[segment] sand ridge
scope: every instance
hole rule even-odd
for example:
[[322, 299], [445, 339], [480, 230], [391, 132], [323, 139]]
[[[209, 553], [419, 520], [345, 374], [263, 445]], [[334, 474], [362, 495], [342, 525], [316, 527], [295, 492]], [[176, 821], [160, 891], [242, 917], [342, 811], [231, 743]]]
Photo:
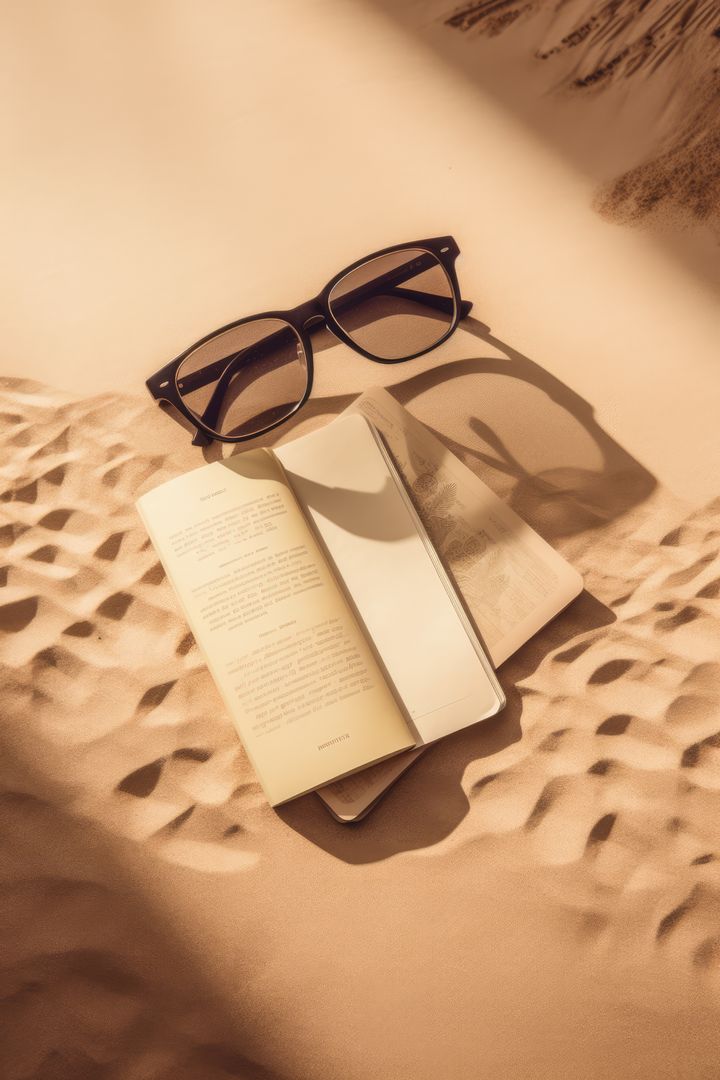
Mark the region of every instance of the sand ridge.
[[[72, 808], [138, 840], [153, 837], [184, 860], [208, 859], [208, 844], [219, 844], [213, 858], [231, 866], [246, 859], [233, 814], [220, 820], [214, 809], [245, 798], [245, 788], [256, 790], [252, 773], [224, 716], [221, 704], [134, 507], [134, 497], [142, 488], [173, 476], [165, 456], [138, 454], [132, 438], [152, 412], [145, 403], [105, 396], [85, 403], [20, 384], [5, 403], [5, 440], [12, 476], [5, 475], [3, 541], [8, 557], [2, 612], [5, 705], [18, 755], [41, 764], [43, 778], [73, 774]], [[152, 758], [138, 751], [137, 739], [152, 747]], [[213, 828], [203, 821], [203, 807], [212, 808]], [[250, 801], [262, 801], [257, 791]]]
[[[130, 901], [116, 896], [93, 865], [94, 836], [110, 836], [128, 860], [133, 852], [207, 876], [256, 874], [272, 862], [273, 842], [287, 826], [268, 808], [132, 504], [139, 491], [199, 462], [190, 452], [157, 454], [146, 436], [156, 414], [145, 402], [108, 395], [83, 401], [21, 380], [4, 380], [0, 396], [3, 432], [0, 632], [4, 718], [3, 801], [8, 857], [2, 874], [4, 926], [16, 939], [4, 977], [6, 1007], [27, 1018], [23, 987], [37, 984], [55, 1021], [39, 1047], [29, 1047], [21, 1032], [5, 1054], [9, 1077], [41, 1076], [53, 1054], [78, 1063], [74, 1076], [93, 1075], [88, 1063], [120, 1056], [137, 1014], [110, 984], [105, 1034], [92, 1036], [92, 996], [102, 984], [141, 978], [148, 1017], [164, 990], [147, 972], [145, 939]], [[685, 977], [699, 980], [709, 1009], [720, 991], [720, 849], [716, 837], [720, 802], [720, 500], [690, 514], [662, 489], [616, 522], [568, 537], [561, 545], [585, 576], [588, 594], [501, 669], [509, 703], [495, 749], [478, 751], [494, 732], [467, 734], [428, 753], [357, 832], [323, 821], [318, 841], [378, 851], [403, 860], [433, 860], [439, 869], [473, 852], [533, 877], [581, 936], [578, 950], [616, 950], [617, 956], [660, 953]], [[172, 1065], [147, 1075], [224, 1075], [220, 1049], [198, 1063], [199, 1035], [183, 1036], [192, 1007], [181, 995], [152, 1029]], [[419, 813], [419, 797], [434, 842], [404, 847], [390, 827], [398, 812]], [[96, 941], [89, 926], [106, 909], [127, 929]], [[66, 1007], [87, 1017], [73, 1038], [57, 1022]], [[462, 759], [461, 792], [446, 791], [448, 764]], [[72, 986], [73, 1000], [52, 1011], [57, 986]], [[32, 929], [37, 919], [55, 927], [44, 942]], [[235, 1059], [236, 1075], [269, 1075]], [[24, 851], [27, 833], [39, 837], [36, 855]], [[455, 818], [446, 810], [460, 799], [464, 807]], [[374, 834], [388, 846], [372, 849]]]
[[[515, 684], [523, 700], [523, 740], [502, 753], [491, 769], [471, 769], [466, 779], [474, 835], [506, 833], [516, 859], [563, 868], [557, 882], [597, 927], [609, 925], [621, 936], [629, 914], [642, 923], [644, 931], [668, 948], [676, 933], [693, 964], [718, 971], [720, 888], [716, 819], [720, 788], [720, 682], [718, 602], [720, 591], [720, 500], [655, 538], [649, 536], [635, 549], [598, 536], [578, 562], [590, 591], [602, 597], [617, 619], [544, 656], [535, 670]], [[513, 660], [502, 673], [513, 684]], [[595, 567], [609, 568], [601, 576]]]

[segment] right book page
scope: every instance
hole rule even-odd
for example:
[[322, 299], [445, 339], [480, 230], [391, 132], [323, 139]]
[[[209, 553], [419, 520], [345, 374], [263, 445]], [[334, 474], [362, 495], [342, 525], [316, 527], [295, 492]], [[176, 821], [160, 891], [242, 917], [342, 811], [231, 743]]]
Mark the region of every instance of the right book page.
[[[376, 388], [360, 396], [346, 412], [361, 412], [380, 432], [433, 543], [457, 587], [495, 668], [501, 664], [582, 592], [583, 580], [578, 572], [383, 388]], [[358, 820], [423, 751], [413, 750], [317, 791], [336, 818], [346, 821]]]
[[505, 703], [492, 667], [381, 441], [363, 415], [344, 416], [312, 433], [275, 449], [297, 498], [305, 510], [385, 672], [418, 743], [427, 743], [495, 714]]

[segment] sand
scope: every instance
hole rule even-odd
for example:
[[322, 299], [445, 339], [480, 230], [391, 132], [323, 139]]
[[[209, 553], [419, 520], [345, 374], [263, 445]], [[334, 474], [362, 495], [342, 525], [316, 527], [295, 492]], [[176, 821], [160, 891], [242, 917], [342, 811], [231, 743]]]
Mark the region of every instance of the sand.
[[[717, 47], [705, 0], [659, 46], [675, 43], [663, 66], [572, 90], [569, 78], [594, 76], [606, 56], [604, 21], [629, 14], [633, 4], [509, 2], [489, 7], [524, 13], [496, 38], [448, 27], [449, 0], [279, 0], [253, 5], [78, 3], [12, 6], [0, 41], [2, 177], [0, 464], [0, 1077], [18, 1080], [717, 1080], [720, 1059], [718, 645], [720, 390], [717, 362]], [[267, 807], [131, 504], [141, 490], [202, 462], [202, 453], [143, 396], [145, 377], [211, 328], [251, 312], [300, 303], [352, 259], [397, 241], [452, 232], [460, 243], [459, 281], [477, 316], [440, 349], [402, 369], [376, 367], [340, 346], [317, 356], [314, 396], [283, 438], [325, 421], [377, 380], [393, 393], [586, 574], [587, 593], [502, 670], [509, 705], [497, 722], [465, 732], [427, 753], [359, 828], [340, 827], [312, 795], [275, 813]], [[647, 48], [642, 31], [660, 5], [682, 18], [692, 4], [657, 0], [627, 26], [636, 58]], [[578, 50], [562, 43], [589, 12], [601, 31]]]
[[[423, 758], [360, 827], [333, 823], [314, 795], [272, 812], [265, 802], [131, 503], [140, 491], [197, 462], [182, 431], [163, 418], [163, 454], [151, 451], [156, 410], [138, 399], [109, 394], [83, 399], [18, 379], [2, 385], [3, 605], [0, 613], [3, 700], [0, 1072], [7, 1078], [409, 1077], [714, 1077], [720, 1044], [720, 851], [717, 844], [720, 687], [720, 501], [691, 512], [659, 486], [619, 513], [599, 515], [601, 483], [590, 524], [586, 494], [549, 475], [509, 485], [507, 474], [466, 456], [487, 482], [516, 497], [532, 524], [561, 520], [556, 542], [586, 575], [587, 593], [502, 669], [509, 706], [497, 720], [448, 740]], [[411, 397], [412, 379], [396, 394]]]
[[[601, 136], [597, 141], [607, 161], [617, 157], [619, 175], [607, 179], [596, 201], [599, 210], [611, 220], [634, 225], [652, 216], [708, 226], [717, 238], [720, 219], [719, 138], [717, 115], [717, 9], [712, 0], [659, 0], [641, 5], [629, 0], [606, 4], [601, 0], [587, 5], [549, 0], [503, 0], [488, 3], [472, 1], [449, 9], [438, 4], [425, 9], [446, 25], [469, 36], [495, 38], [508, 32], [516, 41], [510, 64], [519, 72], [529, 60], [545, 94], [589, 100], [607, 95], [605, 120], [625, 114], [619, 126], [604, 126], [599, 115], [588, 110], [584, 123], [594, 123]], [[564, 137], [572, 142], [572, 123], [566, 115]], [[631, 139], [623, 138], [623, 129], [632, 131]], [[576, 114], [576, 123], [582, 116], [582, 108]]]

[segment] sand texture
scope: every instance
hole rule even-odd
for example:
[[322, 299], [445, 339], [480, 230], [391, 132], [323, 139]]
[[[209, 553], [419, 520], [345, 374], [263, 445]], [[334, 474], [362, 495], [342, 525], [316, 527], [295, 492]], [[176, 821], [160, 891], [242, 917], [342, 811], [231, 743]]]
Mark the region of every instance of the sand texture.
[[174, 454], [153, 452], [159, 414], [131, 397], [74, 398], [20, 379], [2, 383], [1, 631], [2, 709], [0, 900], [0, 1075], [6, 1080], [285, 1078], [590, 1078], [716, 1078], [720, 1053], [720, 500], [693, 512], [652, 482], [630, 499], [610, 496], [628, 469], [610, 476], [605, 503], [588, 475], [509, 476], [478, 455], [465, 460], [567, 554], [584, 574], [588, 592], [502, 669], [509, 707], [495, 721], [446, 741], [423, 757], [360, 827], [342, 828], [311, 795], [274, 813], [266, 804], [134, 509], [138, 493], [201, 460], [178, 434]]
[[[598, 197], [598, 208], [612, 220], [634, 223], [657, 213], [708, 223], [717, 237], [720, 226], [720, 121], [718, 117], [719, 86], [717, 66], [720, 32], [715, 0], [653, 0], [640, 4], [632, 0], [580, 4], [571, 0], [508, 0], [489, 2], [472, 0], [445, 14], [443, 22], [461, 32], [495, 37], [524, 24], [525, 39], [520, 49], [545, 68], [546, 88], [570, 94], [614, 96], [614, 111], [630, 113], [637, 107], [636, 135], [642, 131], [641, 112], [647, 92], [655, 93], [655, 105], [649, 128], [652, 137], [641, 160], [636, 163], [637, 143], [624, 146], [625, 171], [607, 183]], [[619, 135], [608, 126], [601, 129], [606, 149], [619, 141]]]

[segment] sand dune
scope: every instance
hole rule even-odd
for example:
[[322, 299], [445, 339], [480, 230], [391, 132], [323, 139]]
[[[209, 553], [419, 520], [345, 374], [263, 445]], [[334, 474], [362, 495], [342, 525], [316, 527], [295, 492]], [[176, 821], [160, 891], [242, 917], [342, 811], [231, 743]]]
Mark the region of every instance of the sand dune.
[[[182, 879], [190, 896], [204, 879], [243, 883], [268, 900], [283, 866], [290, 882], [309, 864], [338, 890], [355, 888], [358, 864], [394, 858], [395, 873], [412, 875], [419, 899], [437, 874], [469, 889], [478, 865], [501, 867], [532, 882], [561, 921], [553, 925], [558, 954], [583, 967], [599, 948], [613, 972], [659, 963], [691, 991], [701, 1017], [716, 1017], [720, 987], [720, 611], [720, 500], [690, 514], [662, 489], [620, 517], [559, 540], [585, 575], [588, 594], [502, 668], [509, 708], [483, 730], [464, 732], [428, 753], [359, 829], [342, 830], [310, 795], [277, 817], [267, 807], [131, 503], [138, 491], [198, 462], [188, 449], [171, 458], [152, 452], [148, 407], [129, 398], [76, 399], [14, 379], [2, 384], [3, 593], [0, 614], [3, 703], [1, 925], [6, 948], [0, 985], [1, 1071], [10, 1080], [100, 1076], [190, 1078], [340, 1075], [322, 1056], [300, 1067], [278, 1034], [272, 1061], [258, 1062], [250, 1022], [242, 1011], [228, 1015], [216, 989], [192, 965], [158, 912], [140, 898], [134, 882], [163, 877], [163, 865], [191, 875]], [[708, 1076], [718, 1048], [709, 1040], [671, 1074], [652, 1052], [626, 1076]], [[296, 956], [267, 968], [275, 992], [298, 976]], [[488, 975], [470, 962], [460, 977], [466, 996], [481, 987]], [[610, 1058], [589, 1066], [589, 1076], [624, 1075]], [[362, 971], [361, 955], [346, 944], [347, 979]], [[339, 941], [349, 898], [329, 919]], [[373, 919], [390, 918], [390, 901], [378, 895]], [[267, 946], [250, 939], [246, 948], [259, 964]], [[348, 1076], [378, 1075], [373, 1066], [355, 1063]], [[655, 998], [658, 1024], [666, 1025], [668, 1003]], [[329, 1005], [327, 1025], [341, 1024], [342, 1008]], [[241, 994], [264, 993], [265, 975]], [[449, 1065], [448, 1076], [482, 1075]], [[328, 1055], [343, 1034], [325, 1035]], [[218, 949], [228, 923], [217, 918]], [[605, 999], [614, 1001], [615, 983], [609, 979]], [[419, 1038], [412, 1025], [400, 1040]]]

